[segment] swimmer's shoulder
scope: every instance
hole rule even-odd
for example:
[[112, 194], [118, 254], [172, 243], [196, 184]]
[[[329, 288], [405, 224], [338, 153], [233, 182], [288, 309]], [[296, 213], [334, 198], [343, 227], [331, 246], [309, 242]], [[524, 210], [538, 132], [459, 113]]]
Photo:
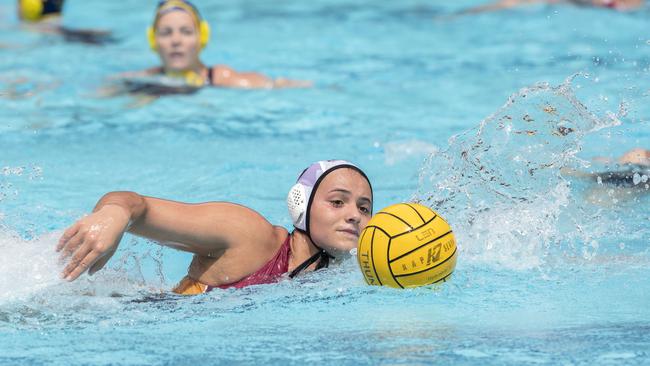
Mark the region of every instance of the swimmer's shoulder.
[[277, 243], [283, 244], [286, 239], [290, 234], [287, 229], [281, 226], [273, 226], [274, 228], [274, 241]]
[[[238, 275], [229, 277], [240, 279], [260, 269], [274, 257], [283, 246], [289, 235], [288, 231], [284, 228], [279, 226], [272, 226], [270, 231], [263, 230], [264, 235], [260, 236], [250, 232], [247, 233], [241, 232], [241, 241], [230, 246], [224, 253], [224, 257], [234, 261], [231, 268], [239, 268], [233, 273], [241, 273]], [[251, 240], [251, 234], [256, 238]], [[224, 265], [227, 263], [222, 261]]]
[[259, 249], [260, 247], [274, 249], [280, 246], [289, 233], [283, 226], [273, 225], [264, 215], [249, 207], [235, 203], [228, 202], [223, 206], [215, 206], [216, 209], [232, 218], [232, 224], [229, 231], [234, 235], [229, 237], [229, 242], [236, 247], [242, 245]]
[[264, 258], [263, 262], [265, 263], [272, 257], [273, 257], [282, 246], [289, 235], [288, 231], [284, 227], [278, 226], [274, 226], [272, 231], [265, 240], [259, 242], [257, 248], [250, 254], [257, 253], [261, 254], [261, 258]]

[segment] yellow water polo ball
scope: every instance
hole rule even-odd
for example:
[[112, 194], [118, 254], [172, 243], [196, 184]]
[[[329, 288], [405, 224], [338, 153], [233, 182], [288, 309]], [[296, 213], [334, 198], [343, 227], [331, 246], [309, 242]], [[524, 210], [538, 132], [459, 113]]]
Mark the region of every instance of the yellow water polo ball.
[[454, 234], [448, 223], [432, 209], [417, 203], [399, 203], [385, 208], [374, 215], [360, 235], [357, 256], [358, 262], [366, 282], [371, 285], [380, 285], [401, 288], [424, 286], [447, 280], [455, 268], [457, 257], [457, 249]]

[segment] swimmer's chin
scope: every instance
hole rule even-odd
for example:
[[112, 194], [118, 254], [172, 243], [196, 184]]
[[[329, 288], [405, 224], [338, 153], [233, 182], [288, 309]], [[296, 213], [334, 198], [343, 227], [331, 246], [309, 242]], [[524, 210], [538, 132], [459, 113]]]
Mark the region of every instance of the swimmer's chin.
[[355, 241], [348, 243], [338, 245], [337, 248], [333, 248], [328, 251], [332, 255], [338, 259], [339, 258], [343, 258], [351, 256], [353, 251], [354, 252], [357, 248], [357, 242], [355, 239]]
[[189, 62], [180, 57], [172, 57], [174, 58], [169, 58], [165, 63], [165, 70], [169, 72], [175, 72], [180, 73], [185, 72], [191, 69], [191, 66]]

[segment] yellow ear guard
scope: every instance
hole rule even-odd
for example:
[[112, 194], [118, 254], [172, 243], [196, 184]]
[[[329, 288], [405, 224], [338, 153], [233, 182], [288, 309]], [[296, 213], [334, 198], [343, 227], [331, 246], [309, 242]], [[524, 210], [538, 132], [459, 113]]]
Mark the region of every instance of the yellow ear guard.
[[62, 10], [64, 0], [18, 0], [18, 12], [20, 19], [30, 21], [36, 21], [41, 20], [44, 16], [54, 14], [60, 14]]
[[209, 42], [210, 34], [210, 27], [206, 20], [202, 19], [196, 7], [188, 1], [182, 0], [166, 0], [159, 3], [153, 25], [148, 27], [146, 31], [149, 45], [153, 51], [157, 51], [157, 47], [155, 37], [155, 27], [160, 17], [164, 14], [174, 9], [186, 11], [188, 13], [193, 16], [197, 25], [200, 45], [201, 49], [205, 48]]
[[43, 13], [43, 4], [41, 0], [19, 0], [18, 3], [19, 10], [18, 8], [20, 18], [24, 20], [33, 21], [37, 21], [42, 17]]

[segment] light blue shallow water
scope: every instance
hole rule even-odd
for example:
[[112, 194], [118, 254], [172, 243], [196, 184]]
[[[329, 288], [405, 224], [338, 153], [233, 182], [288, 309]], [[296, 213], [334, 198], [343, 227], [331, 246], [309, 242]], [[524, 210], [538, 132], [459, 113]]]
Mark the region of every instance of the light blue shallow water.
[[[0, 234], [0, 364], [61, 365], [90, 364], [302, 364], [309, 362], [348, 364], [650, 364], [649, 201], [642, 177], [632, 193], [560, 176], [559, 167], [578, 166], [587, 171], [605, 169], [589, 162], [594, 156], [615, 156], [634, 146], [650, 147], [648, 123], [649, 10], [626, 14], [594, 9], [536, 6], [508, 12], [461, 17], [447, 16], [473, 2], [377, 1], [245, 1], [197, 2], [213, 27], [213, 40], [202, 56], [206, 63], [226, 63], [237, 69], [315, 81], [316, 87], [305, 90], [249, 91], [210, 89], [191, 96], [170, 96], [136, 109], [130, 97], [99, 98], [97, 91], [108, 75], [152, 66], [157, 60], [147, 49], [144, 33], [155, 3], [68, 0], [65, 22], [68, 26], [112, 28], [121, 42], [104, 48], [70, 44], [21, 30], [13, 16], [13, 1], [0, 1]], [[97, 199], [108, 190], [127, 190], [184, 201], [227, 200], [249, 205], [279, 225], [290, 226], [283, 198], [298, 172], [312, 160], [340, 157], [358, 162], [374, 182], [377, 209], [398, 201], [414, 199], [430, 204], [445, 215], [457, 234], [460, 252], [454, 279], [435, 289], [398, 290], [366, 287], [353, 259], [294, 281], [191, 297], [168, 295], [167, 290], [184, 275], [191, 256], [127, 236], [107, 270], [73, 283], [62, 283], [52, 248], [61, 229], [91, 209]], [[557, 133], [557, 124], [574, 129], [566, 136]]]

